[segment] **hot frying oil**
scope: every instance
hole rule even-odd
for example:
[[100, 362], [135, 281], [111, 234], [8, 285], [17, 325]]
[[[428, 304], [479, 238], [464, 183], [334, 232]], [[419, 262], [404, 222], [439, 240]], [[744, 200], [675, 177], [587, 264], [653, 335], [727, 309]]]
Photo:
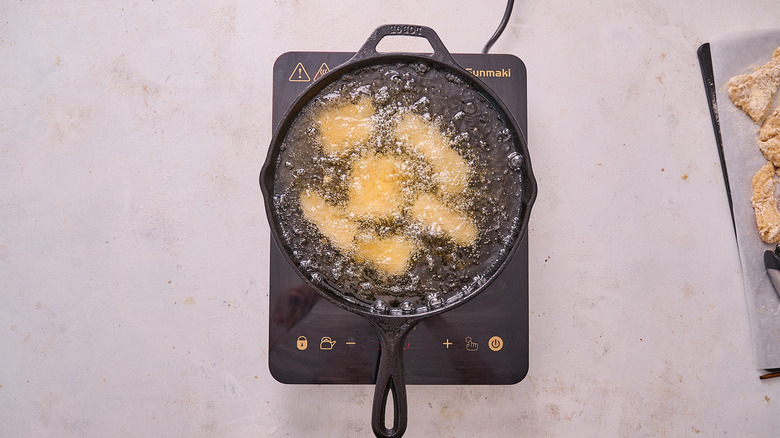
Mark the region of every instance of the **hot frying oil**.
[[518, 174], [507, 167], [507, 156], [515, 150], [514, 142], [498, 112], [483, 96], [449, 73], [419, 63], [365, 68], [345, 76], [328, 86], [300, 112], [285, 138], [275, 174], [275, 209], [282, 231], [282, 238], [296, 262], [315, 281], [321, 281], [347, 295], [369, 303], [379, 299], [395, 307], [406, 301], [413, 306], [425, 305], [425, 297], [431, 294], [444, 297], [478, 288], [516, 238], [521, 181]]

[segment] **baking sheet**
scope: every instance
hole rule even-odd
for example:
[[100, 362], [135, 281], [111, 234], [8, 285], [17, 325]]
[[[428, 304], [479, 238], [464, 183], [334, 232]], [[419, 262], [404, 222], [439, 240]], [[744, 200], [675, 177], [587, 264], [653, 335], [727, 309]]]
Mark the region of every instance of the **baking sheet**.
[[[712, 38], [710, 44], [724, 154], [733, 203], [733, 210], [747, 306], [749, 314], [756, 366], [760, 369], [780, 368], [780, 300], [771, 283], [764, 267], [763, 254], [766, 249], [773, 249], [775, 245], [765, 244], [759, 237], [754, 214], [750, 201], [752, 191], [751, 186], [752, 177], [766, 161], [758, 147], [757, 142], [760, 123], [755, 122], [740, 109], [734, 105], [728, 95], [725, 84], [733, 76], [751, 72], [771, 59], [773, 50], [780, 45], [780, 29], [718, 35]], [[775, 96], [772, 109], [780, 102], [780, 91]]]

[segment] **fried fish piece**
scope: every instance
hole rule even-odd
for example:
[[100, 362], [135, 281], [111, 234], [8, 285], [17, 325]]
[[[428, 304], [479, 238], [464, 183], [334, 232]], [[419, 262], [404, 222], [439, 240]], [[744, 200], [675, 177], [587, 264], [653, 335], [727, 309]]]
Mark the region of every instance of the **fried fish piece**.
[[767, 243], [776, 243], [780, 242], [780, 211], [778, 211], [777, 200], [775, 196], [775, 168], [771, 161], [768, 161], [754, 176], [752, 180], [752, 190], [751, 203], [755, 211], [756, 221], [760, 236], [763, 241]]
[[726, 83], [728, 92], [732, 101], [755, 121], [761, 120], [769, 110], [775, 92], [780, 84], [780, 46], [774, 50], [772, 60], [758, 68], [752, 73], [735, 76]]
[[359, 224], [349, 219], [344, 210], [340, 208], [327, 203], [323, 196], [308, 190], [301, 193], [299, 203], [303, 212], [305, 219], [317, 227], [318, 231], [335, 247], [339, 250], [345, 253], [352, 251], [354, 244], [354, 239], [358, 231]]
[[357, 240], [355, 255], [356, 260], [369, 262], [383, 274], [389, 276], [394, 276], [403, 274], [408, 270], [411, 260], [418, 248], [417, 244], [412, 240], [402, 235], [392, 235], [388, 237], [381, 237], [373, 233], [362, 233]]
[[445, 235], [452, 240], [459, 246], [471, 246], [476, 242], [478, 235], [478, 229], [468, 215], [441, 202], [434, 196], [428, 193], [423, 193], [417, 199], [410, 208], [410, 214], [413, 220], [422, 223], [429, 231], [432, 235]]
[[446, 196], [453, 196], [463, 192], [467, 186], [469, 174], [469, 166], [466, 160], [450, 147], [449, 139], [432, 123], [427, 121], [417, 114], [407, 113], [402, 116], [396, 125], [395, 129], [396, 137], [409, 147], [413, 153], [422, 156], [433, 168], [433, 177], [441, 192]]
[[395, 157], [388, 155], [370, 155], [358, 159], [353, 162], [348, 189], [348, 196], [349, 200], [346, 207], [347, 213], [359, 219], [368, 219], [373, 220], [388, 219], [401, 214], [401, 208], [403, 199], [402, 172], [402, 163]]
[[773, 163], [775, 167], [780, 168], [780, 106], [778, 106], [766, 119], [759, 131], [759, 136], [758, 145], [766, 158]]
[[363, 96], [355, 103], [349, 103], [336, 106], [327, 106], [318, 113], [315, 121], [319, 129], [319, 141], [326, 155], [339, 155], [350, 151], [359, 145], [368, 141], [373, 133], [375, 124], [372, 118], [375, 111], [371, 97]]

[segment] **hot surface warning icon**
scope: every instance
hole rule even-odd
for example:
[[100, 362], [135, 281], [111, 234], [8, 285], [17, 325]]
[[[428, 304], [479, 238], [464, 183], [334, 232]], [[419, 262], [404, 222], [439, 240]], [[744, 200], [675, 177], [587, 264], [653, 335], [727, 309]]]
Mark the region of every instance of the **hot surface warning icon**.
[[325, 73], [329, 72], [329, 68], [327, 64], [323, 62], [319, 69], [315, 75], [313, 80], [315, 81], [325, 74]]
[[294, 69], [289, 78], [289, 82], [308, 82], [311, 80], [303, 65], [299, 62]]

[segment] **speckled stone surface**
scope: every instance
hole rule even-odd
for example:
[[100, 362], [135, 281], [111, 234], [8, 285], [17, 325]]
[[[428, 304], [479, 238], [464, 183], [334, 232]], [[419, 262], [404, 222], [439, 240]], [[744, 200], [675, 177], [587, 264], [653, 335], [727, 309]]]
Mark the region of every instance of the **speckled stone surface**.
[[[271, 71], [276, 56], [291, 50], [353, 51], [380, 24], [397, 22], [430, 25], [452, 52], [478, 52], [497, 25], [505, 7], [502, 1], [277, 2], [3, 2], [0, 11], [0, 283], [0, 436], [370, 437], [371, 386], [289, 386], [276, 383], [268, 372], [268, 230], [256, 179], [271, 136]], [[780, 12], [775, 1], [610, 2], [519, 1], [506, 31], [491, 52], [516, 54], [528, 69], [529, 147], [540, 190], [530, 224], [530, 372], [516, 386], [410, 386], [409, 437], [621, 437], [772, 436], [779, 428], [780, 379], [760, 381], [754, 365], [737, 248], [695, 50], [716, 33], [778, 27]], [[393, 40], [387, 48], [417, 47], [420, 41]]]

